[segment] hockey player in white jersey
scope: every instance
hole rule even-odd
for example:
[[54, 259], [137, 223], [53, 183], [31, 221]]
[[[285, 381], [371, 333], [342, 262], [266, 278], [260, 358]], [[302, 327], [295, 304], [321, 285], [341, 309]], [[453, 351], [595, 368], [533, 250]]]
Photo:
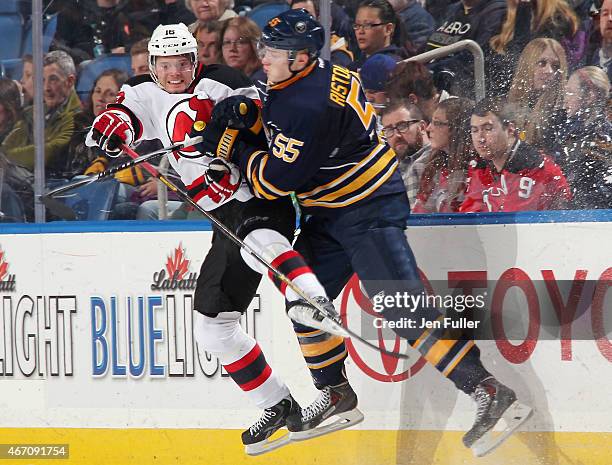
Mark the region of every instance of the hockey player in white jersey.
[[[196, 121], [209, 121], [215, 105], [229, 96], [241, 95], [257, 101], [259, 97], [256, 89], [244, 75], [224, 65], [197, 66], [197, 43], [184, 24], [157, 27], [149, 43], [150, 76], [140, 76], [132, 79], [122, 87], [116, 102], [96, 118], [86, 140], [88, 146], [98, 145], [110, 155], [118, 155], [122, 144], [130, 145], [141, 140], [159, 139], [165, 145], [185, 140]], [[285, 384], [268, 365], [258, 343], [239, 326], [239, 319], [253, 298], [265, 268], [215, 230], [211, 249], [203, 262], [194, 296], [195, 319], [194, 332], [199, 346], [217, 357], [235, 382], [256, 405], [264, 410], [260, 419], [241, 435], [248, 454], [265, 453], [289, 442], [287, 434], [274, 442], [269, 439], [274, 432], [285, 426], [285, 419], [292, 413], [299, 412], [299, 407]], [[254, 198], [235, 165], [221, 159], [205, 156], [191, 147], [168, 155], [171, 165], [180, 176], [190, 196], [206, 210], [213, 210], [218, 219], [287, 276], [310, 297], [333, 310], [323, 288], [303, 259], [290, 245], [295, 225], [295, 211], [288, 197], [272, 201]], [[307, 350], [311, 353], [321, 347], [345, 349], [337, 323], [323, 317], [281, 282], [273, 280], [290, 304], [289, 315], [293, 320], [321, 330]], [[326, 432], [349, 427], [364, 418], [356, 408], [357, 398], [349, 385], [347, 392], [347, 401], [353, 422], [340, 418]], [[243, 131], [246, 137], [256, 141], [259, 136], [255, 127]], [[326, 370], [321, 370], [321, 382], [334, 383], [335, 379], [325, 380]], [[338, 357], [343, 354], [321, 352], [321, 357]]]

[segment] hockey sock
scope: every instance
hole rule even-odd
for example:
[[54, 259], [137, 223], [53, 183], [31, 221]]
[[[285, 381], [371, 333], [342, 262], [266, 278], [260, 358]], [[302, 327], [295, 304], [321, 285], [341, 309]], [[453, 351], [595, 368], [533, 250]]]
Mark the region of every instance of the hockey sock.
[[238, 321], [240, 317], [240, 312], [227, 312], [219, 313], [214, 319], [196, 312], [195, 311], [194, 331], [199, 347], [218, 357], [220, 362], [232, 379], [245, 393], [256, 406], [263, 409], [271, 407], [290, 394], [289, 390], [282, 380], [278, 377], [267, 362], [259, 344], [243, 330]]
[[417, 341], [409, 341], [412, 347], [418, 350], [428, 362], [434, 366], [440, 373], [454, 383], [456, 387], [469, 395], [474, 391], [477, 384], [491, 375], [481, 363], [479, 350], [472, 339], [453, 339], [441, 329], [425, 330]]
[[[288, 240], [279, 232], [269, 229], [257, 229], [248, 234], [244, 240], [247, 244], [256, 250], [277, 269], [285, 275], [309, 297], [326, 296], [325, 290], [301, 255], [292, 248]], [[242, 257], [251, 268], [263, 274], [267, 272], [268, 276], [289, 302], [299, 299], [298, 295], [264, 266], [251, 257], [247, 252], [241, 250]]]
[[341, 384], [347, 380], [344, 371], [344, 362], [347, 357], [347, 352], [343, 337], [335, 336], [317, 329], [307, 327], [294, 322], [294, 329], [303, 355], [312, 377], [316, 386], [320, 388], [329, 385], [333, 386]]

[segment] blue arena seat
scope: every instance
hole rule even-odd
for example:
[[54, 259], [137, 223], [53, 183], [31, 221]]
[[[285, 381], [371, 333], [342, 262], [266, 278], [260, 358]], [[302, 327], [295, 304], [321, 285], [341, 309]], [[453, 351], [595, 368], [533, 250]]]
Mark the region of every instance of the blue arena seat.
[[86, 102], [88, 98], [95, 80], [103, 71], [114, 68], [124, 70], [131, 76], [131, 57], [127, 54], [112, 54], [99, 57], [93, 60], [82, 63], [76, 88], [76, 90], [82, 102]]
[[20, 2], [23, 0], [0, 0], [0, 14], [15, 13], [20, 13]]
[[23, 20], [21, 14], [11, 13], [0, 14], [0, 29], [2, 36], [2, 40], [0, 40], [0, 60], [20, 58], [23, 30]]
[[23, 72], [23, 61], [20, 57], [16, 59], [9, 59], [0, 61], [0, 77], [4, 78], [8, 78], [12, 79], [17, 80], [21, 79]]
[[[54, 38], [57, 30], [58, 17], [58, 13], [46, 16], [43, 20], [43, 53], [47, 53]], [[32, 44], [32, 26], [31, 21], [28, 21], [24, 28], [23, 37], [22, 55], [28, 54], [32, 54], [33, 45]]]
[[247, 16], [257, 24], [260, 29], [264, 27], [270, 19], [289, 9], [290, 8], [287, 2], [281, 1], [282, 2], [265, 3], [258, 6], [247, 12]]

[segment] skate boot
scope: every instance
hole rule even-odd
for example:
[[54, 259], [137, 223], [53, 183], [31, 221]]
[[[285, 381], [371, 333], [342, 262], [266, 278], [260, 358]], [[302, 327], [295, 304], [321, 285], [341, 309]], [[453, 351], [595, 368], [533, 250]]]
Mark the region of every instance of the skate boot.
[[344, 337], [348, 337], [349, 335], [340, 323], [340, 318], [335, 309], [332, 302], [327, 297], [317, 297], [313, 299], [333, 316], [333, 319], [325, 315], [316, 308], [304, 300], [300, 299], [289, 303], [287, 310], [288, 316], [294, 321], [303, 325], [314, 328], [319, 329], [328, 333]]
[[[306, 440], [327, 434], [356, 425], [362, 421], [364, 416], [357, 408], [357, 396], [347, 381], [339, 385], [324, 387], [315, 401], [300, 412], [290, 415], [287, 419], [287, 427], [290, 432], [290, 437], [292, 441]], [[326, 425], [318, 426], [324, 421], [335, 416], [335, 421]]]
[[[489, 377], [477, 385], [472, 397], [477, 403], [476, 419], [472, 427], [463, 437], [463, 442], [466, 447], [471, 448], [475, 456], [480, 457], [492, 451], [511, 435], [516, 429], [530, 417], [533, 409], [518, 402], [514, 391], [502, 384], [493, 377]], [[495, 426], [499, 426], [498, 431], [493, 431]]]
[[291, 414], [299, 414], [301, 408], [293, 398], [289, 396], [270, 408], [265, 409], [261, 417], [247, 430], [242, 433], [242, 441], [245, 446], [245, 452], [249, 455], [259, 455], [284, 446], [290, 442], [289, 434], [286, 434], [274, 440], [268, 440], [276, 431], [285, 426], [287, 417]]

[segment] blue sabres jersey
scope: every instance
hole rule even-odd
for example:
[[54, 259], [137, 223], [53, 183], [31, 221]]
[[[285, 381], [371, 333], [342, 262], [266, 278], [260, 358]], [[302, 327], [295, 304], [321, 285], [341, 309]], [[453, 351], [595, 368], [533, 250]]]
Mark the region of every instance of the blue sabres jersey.
[[372, 105], [366, 100], [357, 75], [345, 68], [317, 60], [293, 78], [269, 88], [263, 111], [264, 126], [269, 143], [269, 151], [251, 150], [240, 153], [239, 162], [249, 181], [256, 196], [267, 199], [274, 199], [294, 192], [305, 213], [324, 213], [336, 208], [351, 208], [363, 199], [405, 191], [403, 183], [397, 169], [398, 163], [394, 152], [377, 131], [376, 113]]

